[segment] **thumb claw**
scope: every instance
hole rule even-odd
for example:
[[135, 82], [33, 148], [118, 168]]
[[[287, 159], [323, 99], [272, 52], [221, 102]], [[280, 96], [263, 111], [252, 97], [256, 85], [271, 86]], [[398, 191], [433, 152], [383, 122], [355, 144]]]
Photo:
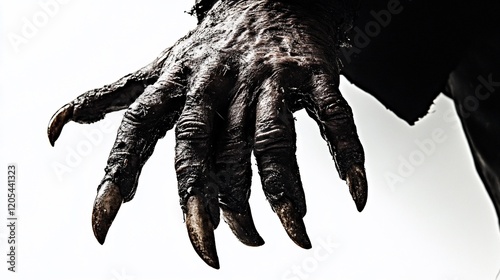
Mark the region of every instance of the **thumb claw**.
[[193, 247], [202, 260], [207, 264], [215, 269], [219, 269], [220, 267], [216, 249], [214, 231], [214, 227], [201, 198], [194, 194], [193, 196], [189, 197], [186, 206], [187, 210], [186, 215], [186, 224], [189, 237]]
[[368, 193], [368, 189], [365, 171], [363, 167], [357, 164], [353, 164], [350, 168], [347, 173], [346, 177], [346, 181], [350, 191], [352, 197], [356, 205], [358, 211], [361, 212], [364, 208], [366, 204], [367, 200]]
[[123, 202], [123, 198], [117, 185], [109, 181], [105, 181], [101, 186], [98, 191], [94, 204], [92, 216], [92, 225], [94, 234], [99, 243], [102, 244], [104, 243], [107, 233], [120, 207]]
[[70, 102], [62, 107], [54, 114], [49, 122], [48, 129], [47, 131], [50, 144], [54, 146], [55, 142], [59, 137], [64, 126], [67, 123], [72, 119], [73, 115], [73, 106]]

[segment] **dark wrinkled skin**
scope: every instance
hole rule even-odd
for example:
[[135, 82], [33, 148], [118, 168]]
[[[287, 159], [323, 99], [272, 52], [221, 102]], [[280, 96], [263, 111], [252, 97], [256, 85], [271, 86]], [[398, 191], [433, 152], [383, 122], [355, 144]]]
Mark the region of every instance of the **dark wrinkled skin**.
[[[372, 94], [400, 117], [411, 123], [424, 116], [436, 95], [443, 92], [454, 99], [471, 148], [477, 169], [499, 214], [500, 204], [500, 167], [497, 144], [500, 140], [498, 110], [500, 103], [496, 89], [500, 87], [500, 42], [496, 25], [498, 6], [494, 1], [461, 2], [401, 1], [405, 15], [398, 20], [394, 14], [393, 24], [370, 41], [370, 45], [350, 58], [340, 55], [352, 24], [358, 1], [273, 1], [269, 0], [237, 1], [198, 0], [192, 11], [200, 22], [193, 31], [166, 50], [148, 66], [110, 85], [87, 92], [61, 108], [50, 120], [48, 134], [53, 146], [66, 122], [88, 123], [100, 120], [109, 112], [127, 109], [109, 158], [105, 175], [99, 187], [92, 217], [95, 236], [101, 244], [122, 203], [133, 199], [142, 167], [152, 153], [156, 142], [175, 126], [176, 140], [176, 168], [181, 206], [184, 212], [188, 235], [196, 251], [205, 262], [215, 268], [219, 268], [213, 230], [219, 225], [219, 211], [238, 239], [248, 246], [258, 246], [265, 243], [255, 228], [248, 202], [251, 180], [250, 155], [254, 152], [265, 194], [289, 236], [296, 244], [304, 248], [312, 247], [302, 219], [306, 213], [306, 206], [295, 154], [295, 137], [293, 112], [304, 108], [315, 121], [329, 146], [341, 178], [345, 180], [360, 212], [368, 200], [363, 150], [357, 136], [350, 108], [338, 91], [339, 70], [354, 83]], [[384, 9], [388, 1], [362, 2], [357, 27], [363, 28], [374, 19], [372, 12]], [[479, 97], [480, 107], [473, 110], [467, 107], [467, 99]], [[478, 96], [478, 77], [489, 80]], [[448, 13], [450, 5], [454, 7], [453, 13]]]
[[351, 25], [354, 8], [341, 1], [198, 1], [193, 11], [200, 21], [197, 27], [147, 66], [108, 86], [86, 92], [60, 109], [50, 121], [48, 132], [50, 142], [53, 146], [66, 122], [88, 123], [100, 120], [109, 112], [127, 108], [108, 160], [104, 177], [99, 187], [92, 216], [94, 233], [100, 243], [104, 242], [107, 232], [122, 203], [133, 199], [142, 167], [153, 152], [156, 142], [175, 126], [176, 142], [176, 155], [175, 162], [181, 206], [184, 212], [189, 236], [195, 250], [206, 263], [215, 268], [219, 268], [213, 230], [219, 225], [219, 209], [233, 232], [242, 243], [252, 246], [265, 244], [254, 226], [248, 201], [251, 183], [251, 152], [255, 155], [265, 195], [292, 240], [304, 249], [311, 247], [302, 219], [306, 213], [306, 205], [295, 154], [296, 146], [293, 112], [304, 108], [317, 123], [334, 157], [340, 177], [347, 181], [359, 212], [364, 208], [367, 198], [367, 186], [364, 169], [364, 152], [356, 132], [351, 109], [338, 91], [339, 77], [338, 49], [344, 42], [345, 32]]

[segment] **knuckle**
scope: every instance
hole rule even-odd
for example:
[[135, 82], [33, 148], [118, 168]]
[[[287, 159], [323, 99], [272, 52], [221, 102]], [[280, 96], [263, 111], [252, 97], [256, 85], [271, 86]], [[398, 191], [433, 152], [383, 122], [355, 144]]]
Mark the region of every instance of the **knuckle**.
[[142, 104], [138, 103], [133, 103], [133, 104], [129, 106], [128, 110], [126, 111], [123, 118], [129, 122], [138, 123], [143, 123], [145, 119], [148, 114], [147, 115], [148, 109], [148, 108]]
[[220, 154], [219, 158], [228, 156], [237, 157], [241, 155], [250, 154], [251, 150], [252, 138], [248, 129], [244, 128], [233, 129], [228, 127], [217, 139], [217, 150], [218, 154]]
[[142, 96], [138, 98], [135, 102], [130, 105], [124, 116], [127, 120], [138, 123], [153, 119], [158, 119], [162, 117], [166, 108], [166, 104], [161, 89], [152, 85], [147, 88], [148, 92]]
[[277, 151], [284, 150], [288, 151], [295, 148], [294, 138], [289, 128], [281, 125], [274, 124], [274, 125], [267, 126], [256, 129], [254, 144], [254, 151], [256, 156], [273, 151]]
[[321, 120], [326, 121], [339, 121], [353, 118], [352, 117], [352, 113], [351, 109], [347, 103], [343, 98], [328, 98], [318, 106], [317, 111], [318, 116]]
[[179, 121], [176, 127], [176, 137], [178, 141], [190, 141], [194, 140], [203, 141], [209, 141], [210, 132], [209, 125], [206, 123], [200, 120], [192, 118], [184, 118]]

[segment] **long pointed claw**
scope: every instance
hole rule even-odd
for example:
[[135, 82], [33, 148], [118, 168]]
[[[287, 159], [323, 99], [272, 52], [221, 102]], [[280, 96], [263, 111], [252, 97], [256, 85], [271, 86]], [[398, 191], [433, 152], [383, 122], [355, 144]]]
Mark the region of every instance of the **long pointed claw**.
[[120, 207], [123, 202], [123, 198], [117, 185], [109, 181], [105, 181], [100, 188], [96, 197], [94, 204], [92, 216], [92, 221], [93, 231], [96, 238], [100, 244], [104, 243], [107, 233]]
[[47, 131], [50, 144], [53, 146], [60, 135], [63, 128], [65, 124], [69, 122], [73, 116], [73, 106], [70, 102], [62, 107], [54, 114], [49, 122], [48, 129]]
[[257, 231], [251, 214], [250, 208], [248, 207], [246, 212], [240, 213], [233, 211], [229, 209], [223, 208], [223, 217], [225, 221], [229, 226], [236, 237], [244, 244], [250, 246], [260, 246], [264, 244], [264, 241]]
[[346, 177], [346, 181], [349, 187], [350, 192], [353, 199], [356, 205], [358, 211], [361, 212], [364, 208], [367, 202], [368, 190], [365, 170], [363, 167], [357, 164], [353, 164], [350, 168], [347, 173]]
[[193, 247], [202, 260], [210, 266], [216, 269], [220, 268], [216, 249], [214, 231], [214, 227], [202, 201], [196, 194], [188, 198], [186, 209], [187, 207], [186, 220], [186, 224], [189, 237]]
[[279, 218], [289, 237], [299, 246], [305, 249], [310, 249], [312, 246], [309, 238], [306, 231], [305, 225], [302, 218], [298, 213], [299, 213], [294, 207], [292, 203], [287, 199], [282, 199], [279, 203], [275, 203], [273, 206], [274, 211], [276, 212]]

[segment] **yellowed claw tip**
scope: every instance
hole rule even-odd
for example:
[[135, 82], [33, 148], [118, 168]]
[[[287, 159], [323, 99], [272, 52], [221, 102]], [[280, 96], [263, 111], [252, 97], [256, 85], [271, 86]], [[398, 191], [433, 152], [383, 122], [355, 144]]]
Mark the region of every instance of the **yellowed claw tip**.
[[109, 181], [105, 181], [101, 186], [95, 199], [92, 216], [92, 225], [94, 234], [99, 243], [102, 244], [104, 243], [106, 236], [111, 225], [118, 212], [120, 207], [123, 202], [123, 198], [119, 190], [118, 186], [113, 183]]
[[216, 249], [214, 232], [214, 228], [209, 215], [206, 210], [201, 198], [194, 194], [193, 196], [189, 197], [187, 202], [186, 225], [189, 237], [193, 247], [202, 260], [207, 264], [215, 269], [219, 269], [220, 267]]

